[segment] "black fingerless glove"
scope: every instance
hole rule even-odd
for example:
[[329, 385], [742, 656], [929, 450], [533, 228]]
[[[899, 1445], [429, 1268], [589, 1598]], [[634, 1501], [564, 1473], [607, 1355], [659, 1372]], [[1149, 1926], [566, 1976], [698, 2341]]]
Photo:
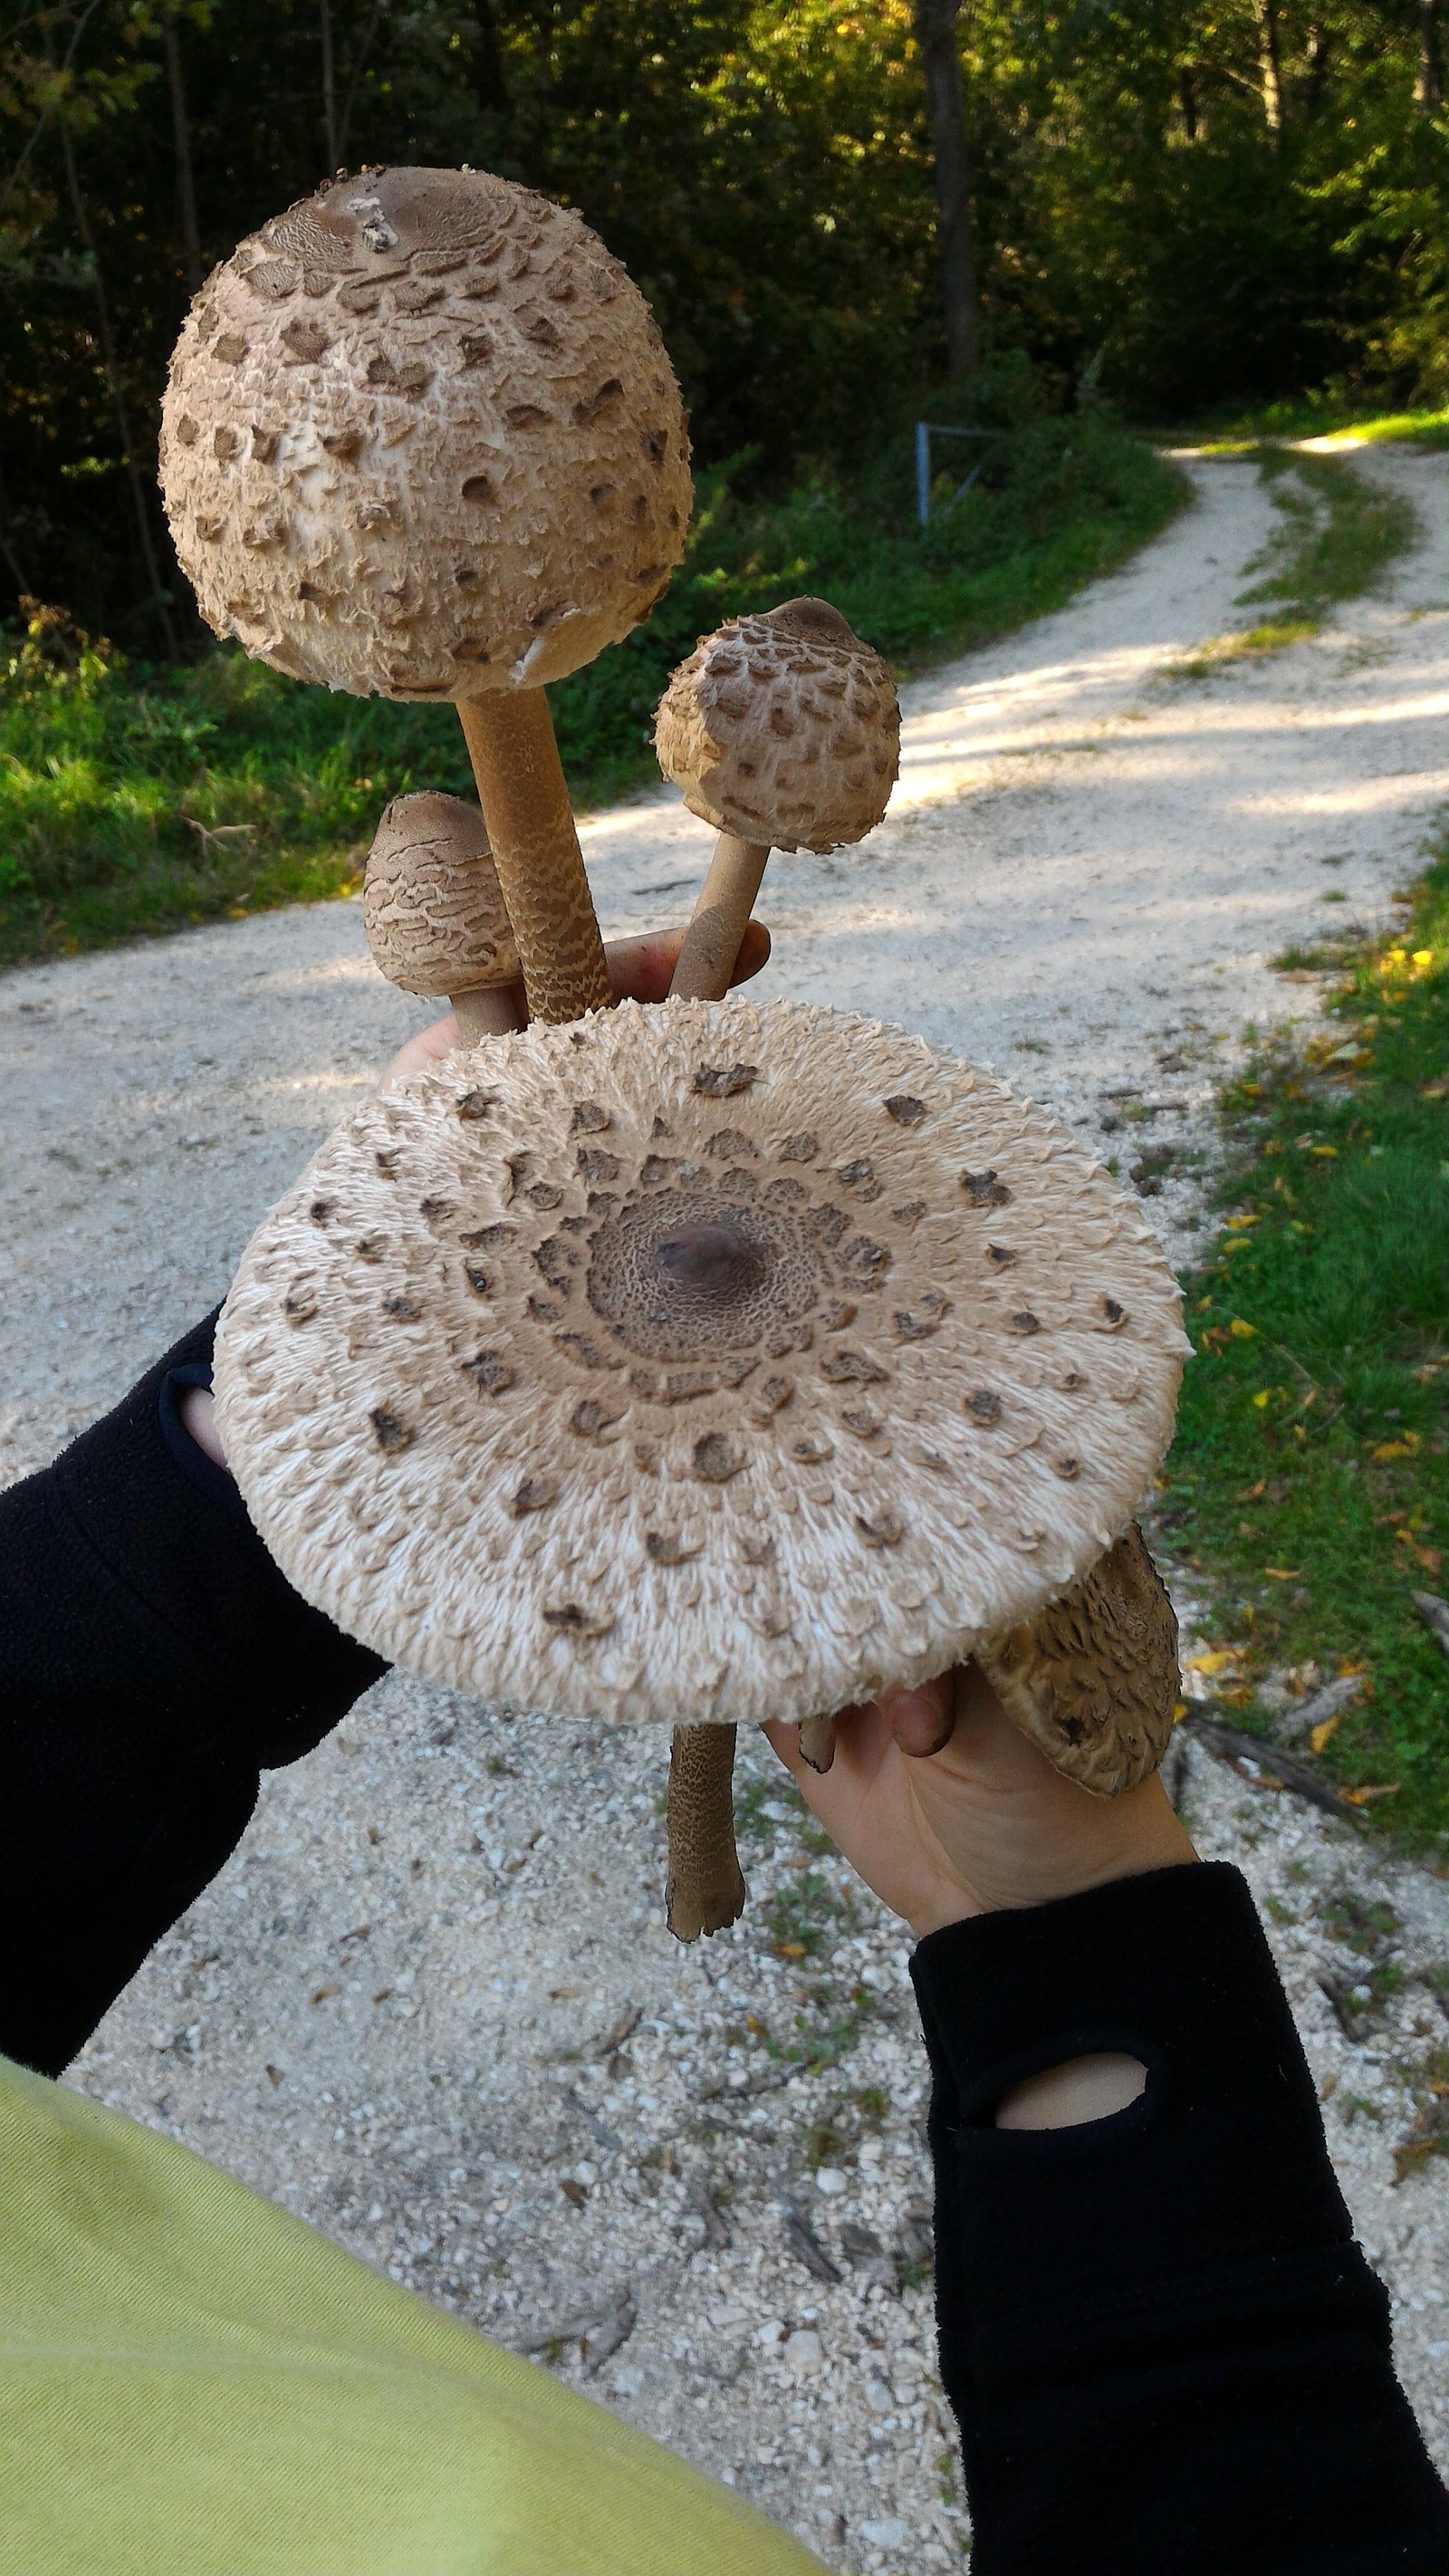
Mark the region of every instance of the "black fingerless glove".
[[41, 2071], [57, 2073], [80, 2046], [151, 1947], [221, 1867], [241, 1836], [256, 1800], [259, 1770], [290, 1762], [314, 1747], [386, 1667], [299, 1598], [267, 1555], [231, 1480], [188, 1439], [177, 1408], [183, 1386], [209, 1383], [214, 1314], [165, 1355], [117, 1406], [44, 1471], [0, 1494], [0, 2049]]

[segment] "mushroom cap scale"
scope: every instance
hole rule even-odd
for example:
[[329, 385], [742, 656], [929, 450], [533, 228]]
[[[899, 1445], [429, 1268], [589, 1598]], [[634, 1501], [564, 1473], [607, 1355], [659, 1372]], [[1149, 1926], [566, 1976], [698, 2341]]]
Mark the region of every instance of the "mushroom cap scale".
[[521, 975], [519, 959], [481, 811], [463, 800], [438, 791], [421, 790], [393, 799], [381, 815], [367, 864], [364, 886], [364, 921], [370, 948], [381, 972], [402, 989], [419, 994], [457, 995], [510, 983]]
[[802, 1005], [737, 1000], [623, 1007], [569, 1028], [535, 1026], [388, 1087], [339, 1128], [248, 1246], [217, 1335], [216, 1403], [227, 1454], [262, 1539], [302, 1594], [385, 1656], [502, 1706], [622, 1723], [800, 1718], [931, 1676], [1071, 1586], [1130, 1521], [1167, 1449], [1185, 1344], [1176, 1284], [1138, 1209], [1053, 1119], [993, 1079], [890, 1027]]
[[656, 714], [655, 746], [662, 772], [681, 788], [688, 811], [747, 843], [823, 853], [860, 840], [882, 820], [899, 768], [900, 715], [895, 688], [886, 664], [827, 602], [803, 597], [765, 614], [735, 619], [702, 641], [674, 673]]
[[360, 694], [455, 699], [555, 680], [580, 667], [646, 616], [682, 555], [691, 499], [689, 448], [678, 387], [649, 309], [621, 266], [576, 214], [488, 173], [396, 168], [331, 182], [244, 241], [198, 291], [174, 352], [162, 413], [161, 480], [176, 550], [208, 624], [293, 676]]

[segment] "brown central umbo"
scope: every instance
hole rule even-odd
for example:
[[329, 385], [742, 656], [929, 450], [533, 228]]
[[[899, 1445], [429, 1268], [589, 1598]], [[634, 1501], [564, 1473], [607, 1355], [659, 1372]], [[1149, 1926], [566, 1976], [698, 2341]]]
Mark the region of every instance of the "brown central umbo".
[[629, 1349], [660, 1360], [699, 1359], [761, 1347], [812, 1310], [825, 1284], [818, 1258], [797, 1216], [790, 1210], [742, 1202], [724, 1190], [707, 1186], [667, 1190], [625, 1206], [601, 1224], [593, 1239], [587, 1283], [588, 1302]]

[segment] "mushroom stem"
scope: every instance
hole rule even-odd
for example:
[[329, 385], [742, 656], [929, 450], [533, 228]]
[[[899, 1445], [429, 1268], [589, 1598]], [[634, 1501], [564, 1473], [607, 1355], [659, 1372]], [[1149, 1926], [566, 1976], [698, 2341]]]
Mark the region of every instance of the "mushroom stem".
[[799, 1748], [802, 1759], [819, 1774], [827, 1773], [832, 1766], [836, 1745], [836, 1718], [832, 1715], [801, 1720], [799, 1731]]
[[[729, 1926], [741, 1913], [747, 1895], [735, 1845], [732, 1794], [735, 1728], [711, 1725], [676, 1728], [672, 1739], [668, 1807], [667, 1923], [677, 1938], [687, 1942]], [[727, 995], [740, 945], [769, 855], [769, 845], [750, 844], [724, 832], [719, 837], [669, 988], [671, 997], [719, 1000]]]
[[719, 834], [708, 872], [699, 894], [669, 988], [671, 997], [722, 999], [728, 992], [737, 956], [770, 853], [770, 846], [743, 841], [728, 833]]
[[588, 885], [545, 694], [542, 689], [496, 691], [460, 702], [458, 709], [501, 888], [518, 949], [531, 1017], [562, 1024], [609, 1005], [612, 999], [602, 940]]
[[666, 1888], [667, 1924], [674, 1936], [686, 1944], [730, 1926], [743, 1912], [747, 1892], [735, 1849], [731, 1787], [737, 1729], [716, 1724], [676, 1728], [673, 1735], [667, 1805], [669, 1864]]
[[458, 1028], [460, 1045], [469, 1046], [491, 1036], [517, 1032], [518, 1022], [511, 992], [507, 986], [466, 991], [450, 997]]

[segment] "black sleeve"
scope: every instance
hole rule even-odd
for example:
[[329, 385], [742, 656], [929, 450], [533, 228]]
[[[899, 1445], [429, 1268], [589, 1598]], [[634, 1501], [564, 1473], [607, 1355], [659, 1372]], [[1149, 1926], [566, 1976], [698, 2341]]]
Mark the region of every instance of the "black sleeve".
[[[1310, 2074], [1244, 1879], [1216, 1865], [1165, 1869], [1062, 1902], [955, 1924], [921, 1943], [912, 1966], [933, 2072], [932, 2139], [937, 2181], [937, 2298], [943, 2380], [959, 2421], [975, 2534], [973, 2576], [1440, 2576], [1449, 2568], [1449, 2504], [1392, 2370], [1387, 2296], [1359, 2250], [1328, 2158]], [[1135, 2054], [1149, 2069], [1145, 2095], [1114, 2118], [1051, 2133], [996, 2130], [992, 2115], [1006, 2091], [1029, 2074], [1104, 2049]]]
[[294, 1594], [262, 1547], [232, 1482], [187, 1439], [175, 1406], [178, 1386], [209, 1382], [214, 1315], [163, 1358], [115, 1409], [42, 1472], [0, 1494], [0, 2050], [43, 2073], [57, 2074], [80, 2047], [152, 1946], [222, 1866], [244, 1831], [257, 1796], [259, 1772], [309, 1752], [386, 1667]]

